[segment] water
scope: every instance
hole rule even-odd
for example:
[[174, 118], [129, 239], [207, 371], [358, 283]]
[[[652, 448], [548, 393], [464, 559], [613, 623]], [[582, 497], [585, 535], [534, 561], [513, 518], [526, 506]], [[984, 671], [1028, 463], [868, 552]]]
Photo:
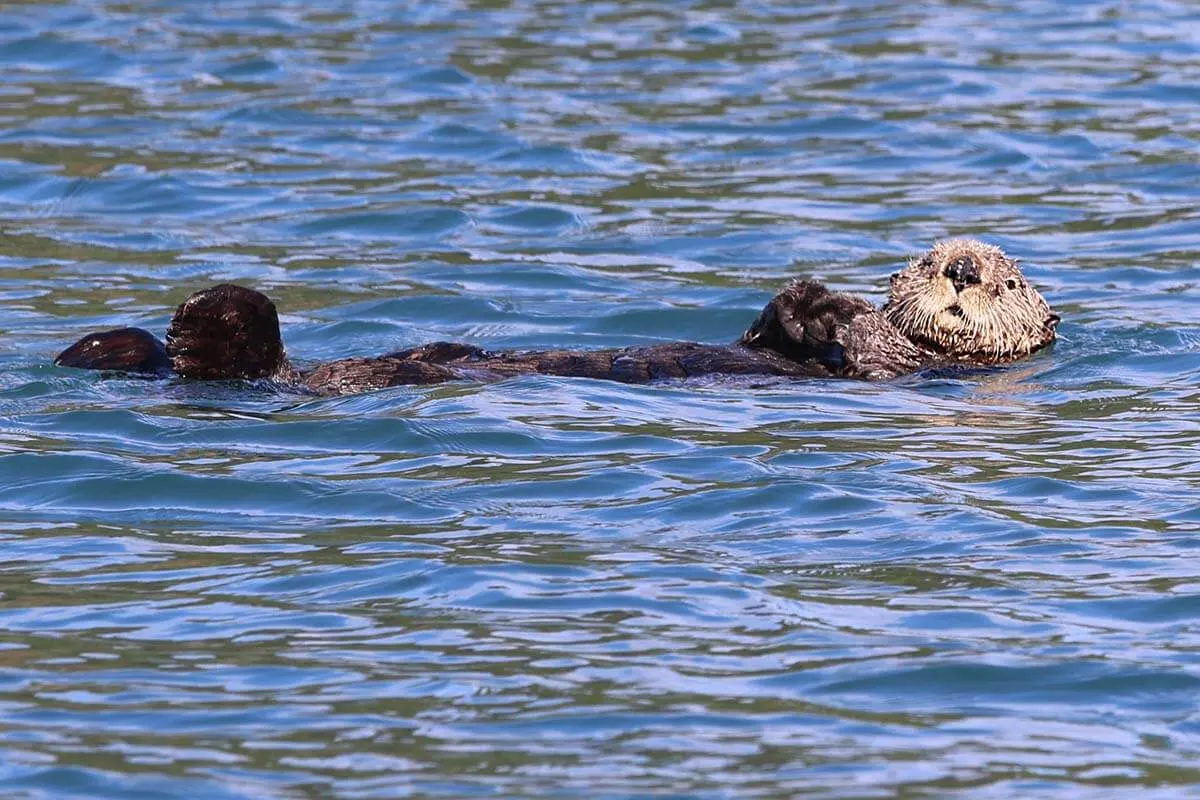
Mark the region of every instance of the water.
[[[912, 796], [1181, 797], [1200, 784], [1200, 166], [1200, 15], [1189, 2], [1100, 3], [1003, 0], [933, 4], [744, 2], [136, 3], [70, 0], [0, 5], [0, 554], [0, 789], [15, 797]], [[198, 287], [233, 280], [265, 290], [280, 304], [289, 351], [300, 363], [377, 353], [442, 337], [500, 347], [610, 347], [680, 339], [729, 342], [790, 276], [809, 275], [878, 300], [898, 263], [945, 235], [979, 235], [1013, 252], [1064, 319], [1057, 347], [1009, 369], [866, 384], [824, 381], [633, 386], [543, 376], [319, 399], [269, 388], [123, 380], [50, 367], [54, 355], [83, 332], [128, 323], [162, 332], [175, 305]]]

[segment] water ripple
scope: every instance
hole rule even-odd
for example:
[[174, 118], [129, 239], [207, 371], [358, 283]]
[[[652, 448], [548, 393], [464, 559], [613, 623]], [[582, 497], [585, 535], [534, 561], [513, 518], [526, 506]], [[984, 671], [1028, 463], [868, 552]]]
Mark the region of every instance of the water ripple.
[[[1195, 87], [1200, 68], [1195, 8], [1174, 0], [1117, 5], [1018, 0], [909, 6], [862, 0], [803, 10], [781, 3], [660, 2], [222, 3], [218, 9], [172, 1], [134, 7], [106, 2], [0, 6], [0, 207], [8, 220], [0, 262], [0, 624], [0, 785], [20, 797], [649, 796], [761, 797], [971, 793], [982, 797], [1187, 796], [1200, 780], [1197, 536], [1200, 526], [1200, 328]], [[277, 299], [291, 356], [301, 364], [452, 338], [492, 347], [609, 347], [683, 339], [731, 342], [777, 286], [799, 274], [880, 300], [896, 265], [944, 235], [980, 235], [1016, 254], [1065, 319], [1056, 347], [1010, 369], [916, 375], [886, 384], [737, 380], [639, 387], [541, 376], [322, 399], [269, 384], [205, 385], [78, 373], [49, 366], [55, 353], [88, 330], [134, 323], [162, 333], [177, 302], [212, 281], [247, 282]]]

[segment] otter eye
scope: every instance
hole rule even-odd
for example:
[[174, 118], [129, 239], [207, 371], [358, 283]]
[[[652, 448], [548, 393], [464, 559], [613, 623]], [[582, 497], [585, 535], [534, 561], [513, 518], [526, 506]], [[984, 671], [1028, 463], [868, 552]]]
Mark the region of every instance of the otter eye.
[[1011, 278], [1006, 280], [1006, 285], [1009, 290], [1014, 290], [1018, 288], [1018, 281]]

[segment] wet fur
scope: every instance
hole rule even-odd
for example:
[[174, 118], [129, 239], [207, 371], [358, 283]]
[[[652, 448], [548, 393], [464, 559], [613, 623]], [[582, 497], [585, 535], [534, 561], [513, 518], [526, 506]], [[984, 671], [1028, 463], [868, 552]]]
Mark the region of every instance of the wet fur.
[[772, 299], [740, 340], [744, 346], [772, 350], [825, 376], [875, 380], [886, 379], [917, 370], [928, 361], [928, 356], [869, 303], [861, 298], [830, 291], [821, 284], [810, 281], [799, 281], [786, 288]]
[[163, 343], [145, 329], [126, 327], [86, 335], [57, 356], [54, 363], [59, 366], [156, 375], [166, 375], [172, 372], [172, 362]]
[[166, 334], [166, 348], [176, 372], [183, 377], [198, 379], [263, 379], [290, 380], [294, 378], [282, 343], [277, 312], [273, 302], [261, 293], [232, 284], [222, 284], [192, 295], [176, 310]]
[[[1045, 300], [1026, 280], [1015, 261], [1004, 254], [999, 248], [968, 239], [957, 239], [937, 243], [932, 250], [892, 277], [889, 298], [882, 311], [891, 323], [919, 347], [945, 359], [980, 364], [1004, 363], [1025, 357], [1053, 341], [1059, 317], [1051, 311]], [[947, 273], [951, 266], [964, 260], [973, 265], [979, 282], [957, 288]]]
[[[735, 375], [813, 376], [823, 374], [771, 351], [734, 346], [707, 345], [683, 342], [655, 346], [604, 350], [509, 352], [494, 353], [477, 348], [452, 358], [442, 359], [430, 354], [425, 347], [374, 358], [352, 358], [322, 364], [302, 377], [302, 382], [308, 389], [324, 394], [343, 394], [407, 384], [428, 384], [462, 379], [488, 381], [526, 374], [542, 374], [612, 380], [627, 383], [648, 383], [656, 380], [720, 374]], [[447, 350], [463, 346], [450, 343], [434, 343]]]
[[275, 305], [261, 293], [227, 283], [194, 294], [177, 309], [168, 330], [165, 350], [151, 334], [136, 328], [86, 336], [56, 359], [61, 366], [163, 373], [166, 362], [182, 377], [201, 379], [264, 378], [297, 384], [322, 394], [344, 394], [407, 384], [429, 384], [455, 380], [493, 380], [530, 373], [606, 379], [629, 383], [717, 374], [886, 379], [927, 367], [955, 364], [991, 365], [1023, 357], [1053, 341], [1058, 318], [1002, 250], [971, 240], [944, 241], [892, 277], [889, 300], [880, 310], [861, 298], [830, 291], [818, 282], [798, 281], [774, 296], [736, 345], [709, 345], [681, 342], [656, 346], [584, 351], [560, 350], [494, 353], [468, 344], [437, 342], [377, 357], [343, 359], [323, 364], [304, 374], [291, 366], [283, 348]]

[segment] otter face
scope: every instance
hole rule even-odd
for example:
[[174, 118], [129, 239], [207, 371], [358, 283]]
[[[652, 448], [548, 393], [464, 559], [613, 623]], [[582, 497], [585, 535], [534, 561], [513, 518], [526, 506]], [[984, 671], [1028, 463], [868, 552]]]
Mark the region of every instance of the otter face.
[[1054, 341], [1059, 316], [1052, 312], [1043, 297], [1029, 284], [1015, 263], [998, 248], [972, 239], [955, 239], [937, 243], [927, 254], [910, 262], [904, 270], [892, 276], [889, 298], [882, 310], [891, 322], [913, 342], [953, 359], [993, 363], [1021, 358]]

